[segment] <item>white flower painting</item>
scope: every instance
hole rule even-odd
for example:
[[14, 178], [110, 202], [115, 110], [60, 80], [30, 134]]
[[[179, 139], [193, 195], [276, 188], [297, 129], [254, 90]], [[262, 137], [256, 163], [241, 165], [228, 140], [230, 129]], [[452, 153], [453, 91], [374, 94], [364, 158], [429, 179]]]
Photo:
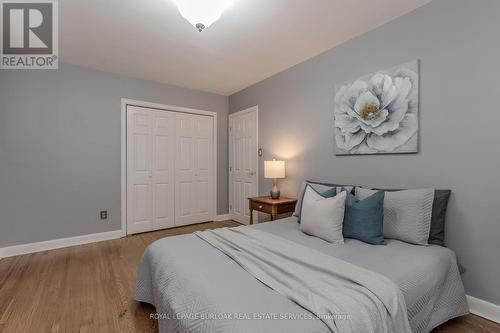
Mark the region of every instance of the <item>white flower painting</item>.
[[336, 89], [335, 100], [335, 131], [336, 155], [375, 154], [402, 153], [418, 153], [419, 97], [419, 88], [418, 61], [414, 61], [388, 70], [378, 72], [341, 85]]

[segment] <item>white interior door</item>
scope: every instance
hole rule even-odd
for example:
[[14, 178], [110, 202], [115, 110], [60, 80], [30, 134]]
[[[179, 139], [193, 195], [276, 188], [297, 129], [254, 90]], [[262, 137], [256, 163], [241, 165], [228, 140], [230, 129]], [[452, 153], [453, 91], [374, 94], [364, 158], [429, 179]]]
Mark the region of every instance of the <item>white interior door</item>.
[[215, 214], [213, 204], [214, 200], [213, 195], [214, 178], [213, 161], [213, 146], [214, 126], [213, 117], [191, 114], [186, 114], [180, 113], [176, 115], [176, 185], [175, 189], [176, 205], [176, 225], [183, 225], [211, 221], [213, 220]]
[[252, 108], [235, 113], [229, 116], [229, 200], [231, 219], [244, 224], [249, 224], [250, 214], [247, 198], [257, 196], [258, 192], [258, 107], [252, 107]]

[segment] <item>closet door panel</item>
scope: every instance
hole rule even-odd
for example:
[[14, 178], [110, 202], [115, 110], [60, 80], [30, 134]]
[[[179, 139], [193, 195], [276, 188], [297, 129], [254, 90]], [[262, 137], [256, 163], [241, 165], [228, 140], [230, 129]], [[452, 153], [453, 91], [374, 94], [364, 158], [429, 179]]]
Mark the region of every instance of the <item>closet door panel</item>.
[[155, 221], [153, 211], [153, 189], [152, 176], [150, 171], [150, 167], [152, 159], [152, 130], [153, 118], [150, 111], [134, 107], [129, 107], [127, 113], [127, 198], [128, 202], [127, 207], [127, 223], [128, 233], [135, 233], [153, 230]]
[[152, 170], [155, 190], [154, 193], [155, 198], [154, 203], [154, 214], [156, 226], [154, 227], [157, 229], [175, 226], [174, 201], [174, 187], [175, 167], [174, 163], [175, 157], [175, 116], [172, 112], [160, 111], [154, 111], [153, 142], [153, 166]]
[[194, 134], [195, 130], [194, 125], [194, 115], [180, 113], [176, 115], [176, 145], [177, 149], [175, 161], [176, 167], [176, 185], [175, 189], [176, 219], [175, 218], [176, 225], [183, 225], [196, 223], [195, 209], [194, 176], [195, 172], [194, 167]]
[[176, 124], [177, 137], [176, 172], [176, 225], [181, 225], [204, 222], [213, 220], [213, 131], [213, 117], [188, 114], [178, 114]]
[[197, 219], [200, 221], [208, 221], [214, 218], [212, 210], [213, 206], [212, 194], [213, 178], [212, 162], [213, 154], [213, 117], [197, 116], [195, 119], [195, 140], [196, 144], [195, 149], [195, 173], [194, 177], [196, 201], [196, 209]]

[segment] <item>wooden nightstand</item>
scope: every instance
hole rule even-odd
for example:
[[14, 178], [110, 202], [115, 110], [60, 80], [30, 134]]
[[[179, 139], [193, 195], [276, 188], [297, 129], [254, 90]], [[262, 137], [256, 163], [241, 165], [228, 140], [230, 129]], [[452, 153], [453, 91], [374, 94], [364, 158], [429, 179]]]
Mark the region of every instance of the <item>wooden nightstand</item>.
[[282, 197], [278, 199], [273, 199], [269, 196], [265, 196], [261, 197], [248, 198], [249, 202], [250, 216], [250, 224], [253, 224], [253, 210], [255, 210], [266, 213], [271, 215], [271, 220], [275, 220], [278, 214], [294, 212], [297, 199]]

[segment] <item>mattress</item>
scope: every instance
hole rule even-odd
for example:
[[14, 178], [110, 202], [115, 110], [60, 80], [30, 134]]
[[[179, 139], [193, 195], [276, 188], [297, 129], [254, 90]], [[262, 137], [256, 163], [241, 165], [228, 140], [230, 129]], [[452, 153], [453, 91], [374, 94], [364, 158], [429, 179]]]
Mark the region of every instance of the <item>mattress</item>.
[[[139, 267], [135, 295], [136, 300], [149, 303], [156, 307], [159, 332], [331, 332], [325, 323], [311, 315], [308, 311], [260, 282], [227, 256], [195, 235], [191, 234], [166, 238], [156, 241], [147, 248]], [[344, 245], [333, 245], [320, 239], [302, 233], [295, 217], [249, 226], [276, 235], [385, 276], [398, 285], [404, 297], [412, 330], [416, 333], [426, 333], [447, 320], [468, 313], [464, 290], [453, 251], [439, 246], [417, 246], [394, 240], [386, 240], [387, 244], [377, 246], [346, 238]]]

